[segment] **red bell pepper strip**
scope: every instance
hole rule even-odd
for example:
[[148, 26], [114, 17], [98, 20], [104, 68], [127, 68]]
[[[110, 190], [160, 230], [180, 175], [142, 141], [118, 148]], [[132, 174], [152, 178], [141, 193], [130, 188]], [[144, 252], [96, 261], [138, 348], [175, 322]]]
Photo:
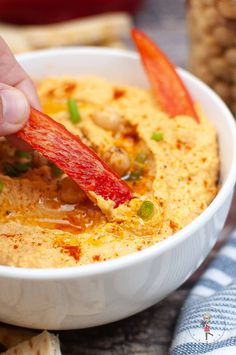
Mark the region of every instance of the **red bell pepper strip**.
[[132, 193], [128, 185], [117, 176], [92, 150], [82, 143], [78, 136], [72, 134], [62, 125], [58, 123], [46, 115], [40, 112], [35, 109], [31, 108], [30, 117], [27, 123], [16, 135], [21, 138], [29, 144], [35, 149], [61, 169], [77, 183], [84, 192], [88, 193], [92, 191], [106, 200], [111, 199], [115, 204], [115, 208], [133, 198]]
[[132, 36], [140, 55], [145, 69], [148, 76], [156, 98], [161, 109], [173, 117], [179, 115], [187, 115], [193, 117], [199, 123], [199, 118], [195, 110], [192, 99], [180, 77], [177, 73], [175, 67], [157, 45], [146, 35], [142, 32], [136, 29], [132, 29]]

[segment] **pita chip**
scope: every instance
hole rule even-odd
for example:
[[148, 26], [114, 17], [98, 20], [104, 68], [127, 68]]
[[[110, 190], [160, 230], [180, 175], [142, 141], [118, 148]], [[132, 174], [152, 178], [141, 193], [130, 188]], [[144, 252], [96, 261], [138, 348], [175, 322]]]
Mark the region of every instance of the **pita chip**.
[[57, 336], [53, 335], [46, 331], [45, 331], [40, 334], [15, 346], [15, 347], [9, 349], [5, 352], [1, 354], [3, 355], [62, 355], [61, 353], [59, 340]]

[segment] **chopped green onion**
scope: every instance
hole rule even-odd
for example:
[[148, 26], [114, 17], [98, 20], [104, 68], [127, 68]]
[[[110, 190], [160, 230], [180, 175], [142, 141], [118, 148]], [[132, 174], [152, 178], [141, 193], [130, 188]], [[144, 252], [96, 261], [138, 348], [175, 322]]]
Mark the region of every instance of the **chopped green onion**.
[[14, 165], [6, 162], [6, 163], [3, 164], [3, 170], [5, 174], [11, 177], [16, 177], [20, 175], [19, 170], [18, 172]]
[[160, 131], [157, 131], [153, 132], [153, 133], [151, 137], [152, 140], [158, 141], [162, 141], [163, 139], [163, 133]]
[[4, 183], [0, 180], [0, 192], [2, 192], [4, 187]]
[[147, 159], [147, 154], [145, 152], [141, 152], [139, 153], [138, 153], [135, 159], [135, 161], [137, 161], [139, 163], [145, 163], [145, 162]]
[[16, 155], [21, 158], [26, 158], [30, 159], [31, 158], [31, 154], [28, 152], [22, 151], [18, 151], [17, 150]]
[[141, 179], [144, 169], [142, 168], [135, 170], [123, 177], [122, 176], [122, 180], [127, 181], [136, 181]]
[[133, 181], [140, 180], [142, 176], [143, 172], [143, 169], [138, 169], [130, 173], [129, 179], [127, 180]]
[[69, 110], [70, 116], [70, 118], [71, 122], [75, 124], [81, 122], [81, 118], [78, 107], [77, 103], [75, 99], [69, 98], [67, 101], [67, 105]]
[[154, 213], [154, 204], [150, 201], [147, 200], [142, 203], [137, 213], [139, 217], [143, 219], [144, 220], [146, 220], [152, 217]]
[[23, 173], [29, 170], [31, 167], [30, 163], [20, 163], [12, 164], [7, 162], [3, 164], [3, 170], [5, 174], [11, 177], [17, 177], [21, 175], [21, 173]]
[[56, 177], [63, 175], [64, 172], [54, 164], [53, 163], [51, 164], [52, 174], [55, 178]]
[[14, 166], [17, 171], [20, 172], [24, 172], [28, 171], [31, 167], [31, 164], [29, 163], [16, 163]]

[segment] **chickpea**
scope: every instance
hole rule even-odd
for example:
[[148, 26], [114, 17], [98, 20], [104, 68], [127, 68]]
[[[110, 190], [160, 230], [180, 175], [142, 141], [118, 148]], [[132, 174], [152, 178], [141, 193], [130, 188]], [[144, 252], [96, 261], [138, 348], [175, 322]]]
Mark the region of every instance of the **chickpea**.
[[203, 4], [207, 6], [211, 6], [214, 5], [214, 1], [216, 0], [202, 0]]
[[217, 56], [221, 53], [221, 49], [219, 45], [215, 44], [214, 41], [210, 42], [209, 39], [210, 38], [205, 38], [203, 42], [202, 40], [201, 43], [195, 45], [193, 52], [194, 59], [195, 57], [198, 62], [206, 63], [209, 57], [216, 56]]
[[38, 172], [37, 172], [39, 176], [40, 176], [44, 179], [49, 180], [51, 179], [51, 168], [47, 165], [41, 165], [43, 166], [39, 167]]
[[81, 203], [86, 199], [86, 195], [74, 181], [68, 177], [64, 177], [60, 182], [59, 189], [59, 196], [62, 201], [68, 204], [76, 204]]
[[39, 153], [36, 151], [34, 151], [33, 154], [33, 165], [37, 167], [40, 167], [48, 164], [48, 160]]
[[107, 108], [106, 110], [94, 113], [93, 118], [94, 122], [100, 127], [106, 130], [108, 130], [116, 132], [118, 129], [121, 122], [121, 119], [119, 114], [112, 108]]
[[212, 38], [212, 35], [208, 34], [208, 35], [204, 33], [203, 36], [203, 40], [200, 44], [200, 46], [203, 42], [204, 44], [204, 45], [208, 47], [214, 45], [218, 45], [215, 40], [213, 36]]
[[236, 66], [236, 48], [231, 48], [227, 50], [225, 54], [225, 57], [228, 63], [232, 65]]
[[214, 89], [218, 94], [225, 102], [229, 103], [231, 94], [229, 85], [226, 85], [228, 84], [221, 81], [218, 82], [216, 82], [213, 86]]
[[[208, 68], [202, 65], [197, 67], [197, 65], [192, 67], [194, 68], [192, 69], [191, 69], [194, 74], [195, 72], [197, 76], [204, 81], [209, 85], [211, 85], [213, 84], [215, 80], [215, 76], [208, 70]], [[195, 69], [196, 68], [198, 69]]]
[[120, 176], [121, 176], [125, 175], [128, 171], [130, 167], [130, 160], [127, 153], [121, 149], [116, 147], [115, 147], [108, 151], [106, 152], [103, 157], [104, 159], [111, 168]]
[[206, 59], [206, 53], [202, 45], [200, 44], [196, 44], [192, 52], [194, 57], [196, 61], [197, 62], [201, 62], [202, 65]]
[[223, 17], [230, 19], [236, 19], [236, 5], [234, 0], [216, 0], [216, 5], [218, 10]]
[[[202, 11], [206, 12], [206, 10], [202, 9], [203, 10], [199, 11], [198, 18], [196, 21], [198, 27], [199, 33], [200, 31], [204, 33], [205, 32], [209, 32], [212, 26], [212, 24], [210, 20], [209, 22], [205, 16], [201, 16]], [[213, 24], [215, 25], [215, 21]]]
[[213, 35], [217, 43], [218, 43], [224, 47], [230, 47], [234, 42], [234, 40], [235, 36], [233, 31], [232, 31], [228, 28], [224, 26], [219, 26], [215, 28], [213, 32]]
[[203, 8], [203, 5], [201, 1], [197, 0], [198, 1], [193, 1], [191, 2], [191, 6], [195, 11]]
[[[220, 22], [221, 18], [220, 14], [218, 12], [215, 8], [209, 7], [210, 8], [206, 8], [202, 15], [207, 23], [209, 24], [207, 25], [213, 26]], [[201, 14], [200, 15], [201, 17]]]
[[211, 58], [208, 63], [209, 67], [209, 69], [213, 75], [214, 74], [217, 78], [222, 78], [225, 80], [229, 80], [230, 78], [230, 74], [228, 70], [228, 65], [224, 58], [218, 57], [220, 58]]
[[202, 43], [205, 48], [205, 49], [208, 53], [209, 56], [216, 56], [220, 55], [222, 51], [222, 47], [218, 44], [212, 36], [208, 35], [209, 36], [204, 36], [204, 39]]

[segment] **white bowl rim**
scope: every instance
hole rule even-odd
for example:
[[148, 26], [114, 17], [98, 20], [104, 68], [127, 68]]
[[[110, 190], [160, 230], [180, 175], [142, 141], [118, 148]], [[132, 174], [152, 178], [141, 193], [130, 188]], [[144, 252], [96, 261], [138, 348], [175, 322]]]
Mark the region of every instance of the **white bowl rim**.
[[[179, 231], [166, 239], [155, 244], [140, 251], [136, 252], [110, 260], [92, 264], [78, 266], [55, 268], [22, 268], [11, 266], [0, 265], [0, 277], [17, 279], [40, 280], [48, 281], [52, 280], [76, 278], [83, 278], [89, 276], [93, 276], [122, 269], [143, 262], [156, 256], [174, 247], [185, 240], [191, 234], [195, 232], [212, 217], [218, 208], [222, 205], [233, 189], [236, 179], [236, 139], [233, 141], [233, 148], [232, 152], [233, 158], [229, 173], [224, 183], [221, 187], [219, 192], [209, 206], [195, 219], [189, 224]], [[96, 54], [107, 54], [111, 56], [117, 56], [128, 57], [136, 60], [139, 58], [137, 53], [133, 51], [121, 49], [113, 49], [93, 47], [68, 47], [66, 48], [59, 48], [42, 50], [19, 55], [18, 54], [17, 59], [28, 59], [41, 56], [48, 56], [55, 54], [75, 53]], [[182, 77], [186, 78], [197, 85], [201, 89], [205, 90], [206, 94], [220, 107], [228, 124], [234, 135], [236, 137], [236, 126], [233, 116], [225, 104], [217, 94], [199, 79], [187, 71], [181, 68], [176, 68]]]

